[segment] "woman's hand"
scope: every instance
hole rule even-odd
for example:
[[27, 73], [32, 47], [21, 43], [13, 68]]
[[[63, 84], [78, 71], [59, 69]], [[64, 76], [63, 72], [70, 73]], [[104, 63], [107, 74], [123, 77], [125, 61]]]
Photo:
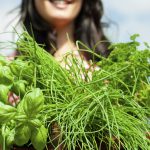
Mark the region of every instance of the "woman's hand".
[[16, 106], [16, 104], [20, 101], [20, 97], [15, 94], [16, 93], [10, 92], [8, 94], [8, 100], [9, 104], [13, 105], [11, 106]]

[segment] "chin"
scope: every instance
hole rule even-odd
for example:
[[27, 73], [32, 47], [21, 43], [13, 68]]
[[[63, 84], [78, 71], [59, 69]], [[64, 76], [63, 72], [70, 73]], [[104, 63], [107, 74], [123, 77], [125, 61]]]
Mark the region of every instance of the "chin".
[[51, 24], [55, 27], [64, 27], [69, 25], [73, 23], [74, 21], [74, 19], [73, 18], [69, 18], [64, 16], [62, 17], [63, 16], [59, 17], [61, 16], [58, 17], [58, 16], [54, 18], [50, 21], [50, 25]]

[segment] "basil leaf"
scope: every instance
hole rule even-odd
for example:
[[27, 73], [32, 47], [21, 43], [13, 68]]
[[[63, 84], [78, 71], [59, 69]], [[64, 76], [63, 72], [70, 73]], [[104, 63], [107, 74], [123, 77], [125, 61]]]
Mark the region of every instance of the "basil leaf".
[[8, 62], [5, 58], [4, 56], [0, 55], [0, 65], [3, 66], [8, 64]]
[[15, 93], [15, 94], [20, 96], [23, 97], [26, 92], [26, 86], [24, 86], [28, 83], [24, 80], [17, 80], [19, 81], [14, 82], [11, 88], [11, 91]]
[[1, 101], [7, 104], [8, 102], [8, 97], [9, 87], [2, 84], [0, 84], [0, 101]]
[[14, 75], [15, 75], [20, 78], [21, 75], [21, 78], [26, 80], [27, 82], [31, 83], [33, 80], [34, 72], [34, 68], [33, 64], [29, 63], [30, 62], [25, 62], [19, 59], [14, 60], [10, 65], [10, 68]]
[[6, 146], [9, 147], [12, 145], [13, 145], [14, 141], [15, 131], [14, 129], [10, 130], [9, 131], [9, 132], [6, 137]]
[[43, 150], [45, 148], [47, 141], [47, 135], [48, 131], [44, 126], [43, 124], [40, 128], [35, 128], [32, 132], [31, 138], [31, 142], [35, 149], [38, 150]]
[[14, 79], [14, 77], [9, 67], [5, 66], [0, 66], [0, 84], [9, 85], [11, 85], [13, 83]]
[[27, 116], [32, 117], [36, 115], [43, 109], [44, 101], [44, 97], [42, 91], [38, 88], [34, 89], [32, 91], [25, 95], [25, 96], [23, 100], [24, 102], [23, 106], [24, 112], [25, 112]]
[[5, 123], [11, 120], [15, 117], [17, 110], [17, 109], [9, 105], [5, 105], [4, 103], [0, 102], [0, 122]]
[[20, 125], [17, 127], [16, 127], [15, 131], [15, 135], [14, 140], [16, 145], [21, 146], [22, 146], [28, 142], [31, 136], [31, 130], [28, 125], [22, 125], [24, 124]]

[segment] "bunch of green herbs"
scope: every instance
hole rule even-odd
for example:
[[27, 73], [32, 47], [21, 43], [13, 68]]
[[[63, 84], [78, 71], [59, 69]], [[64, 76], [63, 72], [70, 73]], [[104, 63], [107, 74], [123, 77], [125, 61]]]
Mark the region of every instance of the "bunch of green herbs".
[[[96, 64], [101, 69], [93, 71], [94, 61], [88, 71], [85, 68], [83, 64], [78, 61], [75, 57], [71, 55], [71, 63], [66, 65], [70, 67], [68, 70], [60, 66], [60, 64], [48, 53], [37, 44], [25, 31], [19, 38], [18, 42], [16, 44], [21, 55], [10, 63], [1, 63], [1, 68], [9, 67], [11, 77], [9, 85], [8, 85], [0, 79], [0, 84], [9, 87], [7, 91], [11, 91], [20, 95], [20, 102], [14, 107], [9, 105], [6, 100], [0, 98], [0, 132], [1, 136], [0, 139], [3, 149], [10, 148], [14, 145], [21, 146], [25, 144], [29, 146], [31, 144], [37, 149], [42, 150], [45, 146], [48, 150], [48, 145], [53, 145], [54, 149], [59, 149], [57, 148], [72, 150], [78, 149], [85, 150], [96, 150], [105, 148], [109, 150], [116, 149], [136, 150], [138, 149], [147, 150], [150, 145], [150, 141], [147, 137], [150, 130], [149, 120], [150, 116], [149, 99], [150, 101], [150, 86], [149, 82], [150, 72], [150, 65], [149, 61], [150, 57], [150, 49], [148, 45], [145, 50], [140, 51], [138, 48], [139, 43], [136, 40], [136, 35], [131, 37], [131, 42], [127, 43], [121, 43], [113, 44], [109, 47], [113, 50], [108, 58], [104, 58], [100, 56], [101, 61]], [[23, 95], [20, 90], [12, 90], [15, 82], [20, 82], [21, 79], [25, 86]], [[83, 47], [83, 43], [79, 42], [80, 43]]]

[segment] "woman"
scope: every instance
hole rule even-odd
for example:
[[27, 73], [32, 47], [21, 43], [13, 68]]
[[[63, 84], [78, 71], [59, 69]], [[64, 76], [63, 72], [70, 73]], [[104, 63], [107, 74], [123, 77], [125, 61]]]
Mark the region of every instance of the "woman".
[[[51, 53], [57, 60], [62, 62], [63, 56], [69, 52], [75, 53], [76, 57], [83, 56], [84, 61], [88, 64], [89, 60], [97, 61], [99, 59], [95, 57], [89, 52], [82, 52], [80, 55], [75, 44], [75, 42], [78, 40], [82, 42], [87, 46], [92, 49], [93, 49], [96, 43], [100, 41], [105, 41], [98, 45], [95, 50], [95, 53], [99, 54], [103, 56], [107, 57], [110, 52], [108, 49], [109, 43], [103, 32], [101, 20], [103, 13], [103, 6], [101, 0], [41, 0], [22, 0], [21, 9], [21, 16], [20, 20], [23, 24], [31, 36], [33, 36], [37, 43], [43, 46], [45, 50]], [[56, 122], [52, 126], [52, 130], [53, 136], [52, 134], [53, 143], [56, 147], [58, 145], [59, 137], [59, 128]], [[62, 149], [61, 145], [58, 149]]]
[[[102, 24], [101, 20], [103, 13], [103, 6], [101, 0], [44, 0], [22, 0], [21, 9], [21, 16], [20, 20], [28, 31], [30, 35], [34, 35], [35, 40], [39, 44], [44, 44], [44, 48], [52, 54], [59, 61], [65, 53], [66, 54], [69, 50], [77, 50], [74, 42], [78, 40], [82, 42], [87, 46], [92, 49], [98, 41], [105, 41], [98, 45], [95, 50], [95, 53], [100, 54], [107, 57], [110, 52], [108, 49], [109, 43], [103, 32]], [[92, 53], [84, 52], [82, 54], [87, 61], [91, 59], [98, 60], [97, 58], [93, 57]], [[69, 37], [69, 41], [66, 35], [67, 33]]]

